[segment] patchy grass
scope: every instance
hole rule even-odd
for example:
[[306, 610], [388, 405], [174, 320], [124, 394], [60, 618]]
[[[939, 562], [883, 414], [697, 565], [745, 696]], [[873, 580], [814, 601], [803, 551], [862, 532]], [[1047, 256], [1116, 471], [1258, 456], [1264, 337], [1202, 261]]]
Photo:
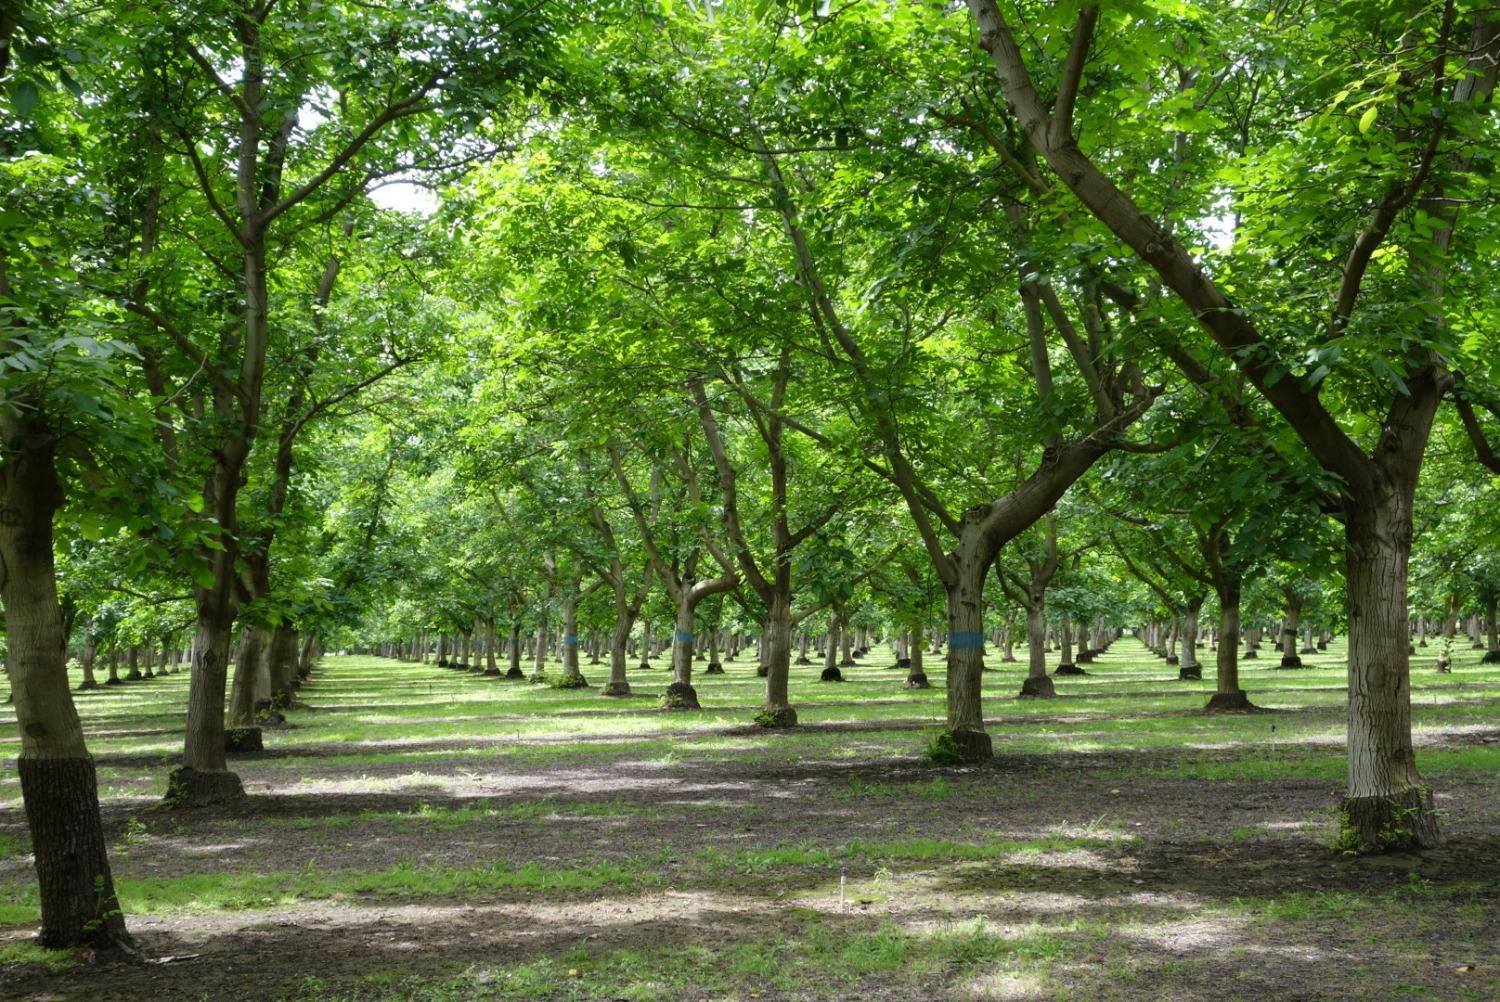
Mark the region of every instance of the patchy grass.
[[1188, 683], [1127, 638], [1077, 678], [1057, 679], [1057, 700], [1019, 701], [1019, 666], [987, 672], [985, 707], [997, 759], [982, 766], [930, 764], [922, 752], [944, 721], [941, 659], [928, 662], [933, 690], [906, 692], [890, 651], [873, 652], [838, 685], [817, 683], [818, 666], [795, 669], [793, 691], [801, 727], [771, 734], [752, 725], [764, 692], [748, 658], [696, 681], [703, 713], [665, 713], [654, 708], [666, 671], [632, 672], [639, 699], [623, 700], [367, 658], [328, 658], [284, 728], [266, 728], [267, 755], [231, 761], [251, 796], [241, 807], [172, 813], [157, 804], [179, 752], [186, 674], [80, 695], [121, 901], [147, 956], [179, 958], [170, 964], [110, 968], [30, 945], [38, 914], [16, 779], [0, 782], [0, 997], [396, 999], [811, 999], [1500, 998], [1500, 949], [1492, 932], [1500, 897], [1492, 861], [1500, 854], [1500, 669], [1462, 656], [1453, 675], [1437, 675], [1420, 655], [1413, 670], [1413, 718], [1419, 765], [1436, 790], [1450, 847], [1414, 858], [1351, 860], [1327, 850], [1344, 772], [1343, 648], [1307, 658], [1310, 668], [1280, 672], [1268, 658], [1242, 665], [1242, 683], [1270, 714], [1222, 717], [1201, 712], [1213, 682]]

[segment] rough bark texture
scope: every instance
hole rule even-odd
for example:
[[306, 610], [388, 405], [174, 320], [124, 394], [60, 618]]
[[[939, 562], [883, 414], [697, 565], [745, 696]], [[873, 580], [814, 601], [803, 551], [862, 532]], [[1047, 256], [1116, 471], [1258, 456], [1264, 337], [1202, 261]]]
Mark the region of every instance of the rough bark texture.
[[1047, 626], [1045, 611], [1045, 597], [1034, 588], [1031, 604], [1027, 612], [1028, 674], [1023, 683], [1020, 695], [1024, 697], [1050, 698], [1055, 696], [1055, 686], [1047, 672], [1046, 645]]
[[1346, 525], [1346, 573], [1349, 607], [1348, 789], [1344, 804], [1346, 835], [1361, 852], [1435, 846], [1441, 842], [1430, 792], [1417, 771], [1410, 730], [1409, 647], [1407, 635], [1407, 569], [1411, 540], [1410, 491], [1392, 493], [1372, 512], [1357, 518], [1353, 512]]
[[[955, 580], [946, 590], [948, 619], [947, 726], [965, 761], [980, 761], [992, 757], [992, 742], [984, 728], [981, 698], [983, 615], [983, 583], [989, 569], [983, 556], [977, 532], [972, 532], [973, 538], [963, 539], [953, 556], [957, 571]], [[971, 531], [978, 528], [970, 523]]]
[[42, 920], [40, 942], [47, 947], [68, 947], [87, 944], [106, 948], [127, 947], [131, 944], [115, 896], [98, 807], [95, 772], [69, 688], [66, 666], [66, 637], [57, 595], [53, 543], [53, 517], [65, 498], [55, 468], [55, 438], [46, 426], [26, 424], [7, 414], [0, 418], [0, 437], [6, 449], [0, 469], [0, 599], [5, 607], [6, 666], [21, 740], [17, 764], [38, 881]]

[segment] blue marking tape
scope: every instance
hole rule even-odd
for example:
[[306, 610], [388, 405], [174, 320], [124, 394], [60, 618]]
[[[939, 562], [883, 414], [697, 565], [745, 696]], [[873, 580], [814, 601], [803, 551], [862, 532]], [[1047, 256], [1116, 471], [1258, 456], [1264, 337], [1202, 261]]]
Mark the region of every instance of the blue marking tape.
[[678, 642], [682, 642], [684, 643], [693, 641], [694, 635], [692, 632], [676, 631], [673, 638]]
[[950, 648], [955, 650], [978, 649], [983, 647], [983, 634], [978, 632], [950, 632], [947, 637]]
[[578, 643], [578, 639], [576, 635], [565, 635], [562, 639], [563, 644], [568, 645], [575, 645]]

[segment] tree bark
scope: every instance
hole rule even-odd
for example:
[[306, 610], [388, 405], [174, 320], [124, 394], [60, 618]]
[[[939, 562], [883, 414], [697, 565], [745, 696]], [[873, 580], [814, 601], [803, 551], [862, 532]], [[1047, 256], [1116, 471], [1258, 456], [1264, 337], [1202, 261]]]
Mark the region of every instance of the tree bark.
[[0, 475], [0, 597], [4, 607], [7, 654], [5, 661], [21, 740], [18, 770], [37, 877], [42, 917], [40, 944], [51, 949], [87, 945], [108, 949], [132, 946], [115, 893], [99, 812], [95, 769], [70, 692], [66, 664], [66, 639], [56, 585], [53, 520], [65, 497], [55, 466], [56, 437], [43, 425], [7, 415], [0, 418], [5, 453]]
[[1348, 792], [1343, 803], [1344, 833], [1354, 847], [1364, 850], [1409, 849], [1441, 844], [1430, 789], [1417, 771], [1410, 730], [1410, 706], [1407, 575], [1412, 532], [1411, 489], [1391, 491], [1368, 511], [1350, 506], [1346, 523], [1346, 574], [1349, 608]]

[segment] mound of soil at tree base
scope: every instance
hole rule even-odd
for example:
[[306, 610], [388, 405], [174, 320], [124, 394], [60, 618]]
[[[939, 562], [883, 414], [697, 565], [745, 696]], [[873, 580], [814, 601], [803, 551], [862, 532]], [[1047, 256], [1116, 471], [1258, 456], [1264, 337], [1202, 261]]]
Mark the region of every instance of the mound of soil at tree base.
[[909, 670], [911, 667], [911, 658], [907, 657], [899, 658], [893, 666], [893, 668], [900, 669], [905, 669]]
[[1051, 678], [1044, 675], [1042, 676], [1028, 676], [1023, 681], [1022, 688], [1019, 695], [1024, 698], [1050, 698], [1056, 695], [1055, 688]]
[[726, 674], [723, 665], [716, 661], [706, 665], [703, 673], [707, 675], [719, 675]]
[[1079, 667], [1075, 664], [1065, 664], [1060, 666], [1055, 670], [1054, 675], [1067, 676], [1080, 676], [1089, 674], [1086, 670]]
[[820, 681], [825, 682], [843, 682], [844, 680], [842, 673], [839, 667], [831, 666], [822, 670], [820, 677]]
[[695, 689], [689, 684], [681, 682], [673, 682], [667, 688], [662, 698], [662, 708], [670, 710], [694, 710], [701, 709]]
[[1202, 680], [1203, 677], [1201, 664], [1187, 666], [1181, 666], [1179, 672], [1179, 680]]
[[1500, 663], [1500, 650], [1495, 651], [1488, 651], [1481, 660], [1481, 664], [1493, 664]]
[[1296, 655], [1284, 655], [1281, 660], [1280, 667], [1284, 669], [1303, 668], [1303, 663], [1300, 657]]
[[1168, 655], [1165, 659], [1165, 663], [1170, 666], [1176, 666], [1180, 664], [1180, 657], [1176, 655]]
[[930, 682], [924, 672], [918, 672], [908, 676], [904, 684], [907, 689], [927, 689], [931, 688]]

